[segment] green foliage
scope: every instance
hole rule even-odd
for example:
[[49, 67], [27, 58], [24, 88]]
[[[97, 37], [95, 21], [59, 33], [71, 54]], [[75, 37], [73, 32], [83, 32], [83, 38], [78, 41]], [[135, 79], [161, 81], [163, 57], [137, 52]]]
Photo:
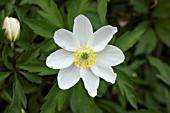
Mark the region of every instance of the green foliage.
[[[79, 81], [75, 87], [73, 89], [71, 98], [70, 103], [71, 108], [74, 113], [97, 113], [94, 108], [95, 108], [95, 104], [93, 99], [88, 95], [83, 86], [82, 82]], [[80, 105], [82, 106], [79, 106]]]
[[121, 93], [124, 97], [125, 95], [127, 99], [134, 108], [137, 109], [137, 100], [134, 88], [130, 78], [129, 79], [128, 75], [126, 75], [123, 71], [119, 70], [116, 70], [116, 72], [119, 76], [117, 80], [117, 83]]
[[[149, 54], [153, 51], [156, 46], [157, 42], [156, 36], [153, 30], [154, 29], [148, 28], [146, 28], [146, 30], [141, 37], [138, 43], [136, 48], [135, 55], [145, 54]], [[153, 42], [152, 43], [152, 44], [149, 43]]]
[[49, 92], [45, 97], [44, 100], [45, 98], [45, 103], [43, 104], [41, 108], [41, 112], [39, 113], [55, 113], [56, 109], [57, 106], [58, 111], [62, 111], [61, 110], [64, 104], [67, 94], [67, 92], [59, 89], [57, 85], [58, 84], [54, 84], [54, 85]]
[[11, 63], [9, 62], [8, 57], [9, 54], [11, 49], [6, 45], [5, 46], [2, 53], [2, 58], [4, 63], [7, 68], [13, 70], [13, 67]]
[[33, 82], [39, 84], [42, 82], [42, 78], [37, 75], [31, 74], [33, 73], [20, 72], [23, 76], [31, 82]]
[[142, 35], [143, 34], [145, 30], [145, 26], [142, 24], [144, 23], [141, 24], [134, 29], [133, 31], [129, 32], [129, 31], [123, 34], [115, 43], [115, 45], [121, 49], [123, 51], [125, 51], [132, 47], [138, 40]]
[[157, 6], [156, 6], [154, 11], [153, 14], [155, 17], [162, 18], [166, 18], [170, 17], [170, 12], [167, 10], [170, 10], [170, 1], [166, 0], [158, 0], [158, 2]]
[[53, 25], [44, 21], [40, 20], [30, 19], [24, 19], [24, 21], [30, 28], [34, 30], [35, 33], [41, 36], [48, 38], [52, 38], [54, 33], [57, 28]]
[[63, 21], [60, 13], [57, 6], [53, 0], [42, 0], [41, 2], [38, 0], [30, 0], [29, 3], [38, 5], [42, 10], [38, 10], [38, 13], [43, 17], [53, 24], [60, 28], [61, 28], [65, 25], [63, 25]]
[[160, 59], [152, 57], [149, 57], [149, 60], [150, 64], [158, 69], [161, 75], [158, 74], [157, 77], [167, 84], [170, 85], [170, 81], [169, 83], [170, 78], [169, 74], [170, 72], [170, 68], [167, 64], [162, 62]]
[[[67, 4], [69, 4], [69, 6], [67, 6], [68, 14], [68, 25], [70, 29], [72, 29], [74, 21], [74, 18], [78, 15], [82, 13], [83, 13], [83, 12], [87, 6], [89, 2], [88, 0], [73, 0], [75, 1], [71, 0], [70, 1], [69, 0]], [[80, 7], [77, 7], [78, 6]]]
[[18, 64], [17, 67], [21, 69], [27, 70], [29, 72], [36, 72], [40, 75], [47, 75], [54, 74], [58, 71], [49, 68], [44, 65], [46, 64], [38, 62], [36, 63], [35, 61], [34, 63], [30, 63]]
[[23, 113], [21, 111], [22, 107], [25, 108], [26, 108], [27, 104], [27, 100], [22, 88], [20, 83], [17, 77], [15, 77], [15, 81], [13, 87], [13, 99], [11, 105], [10, 105], [5, 113]]
[[[3, 19], [7, 16], [16, 18], [20, 21], [21, 29], [20, 38], [14, 44], [7, 41], [4, 36], [5, 30], [0, 29], [0, 113], [84, 113], [170, 113], [170, 93], [169, 89], [170, 83], [170, 21], [170, 0], [0, 0], [0, 25], [2, 29]], [[97, 95], [95, 98], [91, 98], [88, 94], [81, 80], [74, 86], [67, 90], [61, 90], [58, 85], [57, 80], [58, 71], [47, 67], [45, 62], [48, 55], [52, 52], [61, 48], [54, 43], [53, 36], [55, 31], [61, 28], [72, 31], [75, 17], [80, 14], [87, 16], [92, 24], [94, 32], [101, 27], [108, 24], [115, 27], [118, 27], [118, 31], [113, 37], [109, 44], [119, 47], [125, 54], [125, 61], [120, 65], [112, 68], [117, 75], [115, 84], [112, 84], [100, 79], [99, 87], [97, 90]]]
[[168, 21], [156, 21], [156, 31], [159, 37], [159, 39], [169, 47], [170, 47], [170, 38], [169, 37], [170, 33], [169, 30], [170, 32], [170, 27], [166, 25], [170, 24], [170, 20], [166, 20]]
[[6, 79], [11, 73], [9, 72], [0, 72], [0, 83]]
[[106, 18], [107, 8], [107, 2], [111, 1], [109, 0], [97, 0], [98, 4], [97, 10], [102, 24], [103, 26], [106, 22]]

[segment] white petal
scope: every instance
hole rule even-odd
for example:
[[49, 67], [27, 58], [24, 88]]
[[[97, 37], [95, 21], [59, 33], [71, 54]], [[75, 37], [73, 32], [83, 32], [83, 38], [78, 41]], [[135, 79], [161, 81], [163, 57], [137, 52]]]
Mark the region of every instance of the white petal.
[[125, 57], [123, 53], [120, 49], [116, 47], [111, 45], [107, 45], [101, 52], [97, 53], [97, 59], [96, 63], [99, 64], [109, 66], [115, 66], [123, 62], [125, 58]]
[[102, 27], [99, 29], [94, 33], [94, 37], [90, 38], [88, 42], [88, 46], [92, 47], [95, 51], [99, 51], [103, 50], [112, 38], [115, 33], [117, 32], [117, 28], [115, 27], [113, 27], [108, 25], [103, 27]]
[[63, 49], [59, 49], [61, 50], [58, 50], [52, 53], [47, 57], [46, 61], [46, 65], [51, 68], [56, 69], [66, 68], [66, 67], [70, 66], [73, 62], [73, 52], [70, 52]]
[[67, 30], [63, 29], [60, 29], [56, 31], [53, 38], [54, 38], [55, 43], [57, 44], [62, 48], [69, 51], [74, 51], [78, 48], [80, 47], [79, 44], [78, 40], [74, 37], [73, 33]]
[[73, 63], [71, 66], [60, 70], [58, 74], [58, 79], [57, 77], [58, 81], [58, 84], [60, 89], [68, 89], [76, 84], [80, 79], [80, 68], [76, 67]]
[[112, 83], [112, 84], [115, 83], [115, 82], [117, 75], [118, 74], [114, 73], [111, 67], [103, 67], [96, 64], [90, 68], [92, 69], [92, 70], [94, 74], [100, 77], [106, 81]]
[[77, 38], [78, 39], [81, 46], [86, 46], [87, 44], [88, 39], [92, 37], [93, 33], [92, 25], [91, 24], [88, 18], [83, 15], [80, 15], [76, 17], [74, 21], [73, 33]]
[[99, 85], [99, 77], [98, 77], [95, 75], [93, 73], [90, 69], [85, 69], [87, 70], [81, 69], [80, 72], [80, 74], [85, 86], [85, 88], [88, 92], [88, 93], [91, 97], [95, 97], [97, 94], [97, 89]]

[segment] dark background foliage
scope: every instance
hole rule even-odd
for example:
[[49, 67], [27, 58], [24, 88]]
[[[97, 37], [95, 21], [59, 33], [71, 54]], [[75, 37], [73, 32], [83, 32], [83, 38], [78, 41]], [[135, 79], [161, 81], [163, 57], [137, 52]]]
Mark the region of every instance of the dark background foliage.
[[[12, 49], [9, 42], [5, 40], [4, 34], [4, 30], [0, 30], [0, 113], [82, 113], [170, 113], [170, 48], [170, 0], [0, 0], [0, 26], [2, 26], [3, 20], [6, 16], [11, 16], [19, 19], [21, 23], [21, 32], [20, 39], [14, 43], [15, 49]], [[89, 18], [93, 26], [95, 31], [102, 26], [109, 24], [118, 27], [118, 33], [113, 38], [110, 43], [119, 47], [126, 54], [126, 59], [124, 63], [112, 68], [118, 75], [116, 83], [112, 85], [102, 80], [101, 80], [97, 95], [94, 99], [89, 96], [84, 88], [82, 81], [81, 81], [73, 87], [65, 91], [59, 89], [58, 87], [56, 78], [58, 70], [49, 69], [45, 64], [45, 60], [48, 55], [59, 48], [54, 42], [52, 37], [56, 30], [62, 28], [72, 30], [73, 22], [74, 18], [79, 14], [83, 14]]]

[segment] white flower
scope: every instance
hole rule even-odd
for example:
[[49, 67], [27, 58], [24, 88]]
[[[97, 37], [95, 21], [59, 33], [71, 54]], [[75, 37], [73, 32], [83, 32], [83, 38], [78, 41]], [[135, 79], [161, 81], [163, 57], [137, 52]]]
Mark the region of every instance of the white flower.
[[8, 40], [12, 42], [16, 41], [19, 37], [20, 33], [20, 22], [15, 18], [10, 17], [6, 17], [4, 20], [3, 24], [2, 29], [5, 29], [5, 35]]
[[60, 49], [52, 53], [47, 57], [46, 61], [46, 65], [51, 68], [56, 69], [60, 69], [60, 70], [58, 74], [58, 80], [59, 88], [64, 89], [68, 89], [73, 86], [82, 78], [83, 81], [86, 89], [91, 97], [95, 97], [97, 94], [97, 89], [99, 85], [99, 81], [100, 81], [99, 77], [111, 83], [115, 83], [116, 78], [117, 74], [113, 72], [111, 66], [115, 66], [123, 62], [125, 57], [123, 53], [120, 49], [116, 47], [111, 45], [107, 45], [110, 40], [111, 40], [113, 35], [117, 32], [117, 28], [108, 25], [100, 28], [100, 29], [93, 33], [92, 25], [91, 24], [88, 18], [83, 15], [80, 15], [75, 18], [74, 22], [73, 33], [69, 31], [64, 29], [60, 29], [56, 31], [54, 35], [54, 39], [55, 43], [59, 45], [62, 49]]

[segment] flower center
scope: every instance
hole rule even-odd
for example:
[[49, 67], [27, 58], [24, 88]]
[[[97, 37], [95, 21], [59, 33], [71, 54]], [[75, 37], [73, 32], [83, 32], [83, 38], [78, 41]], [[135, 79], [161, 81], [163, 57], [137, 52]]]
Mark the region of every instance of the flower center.
[[86, 69], [92, 67], [96, 61], [96, 56], [97, 54], [96, 53], [93, 49], [88, 46], [89, 47], [85, 46], [83, 47], [81, 47], [77, 49], [73, 55], [74, 57], [74, 62], [76, 66], [81, 68]]

